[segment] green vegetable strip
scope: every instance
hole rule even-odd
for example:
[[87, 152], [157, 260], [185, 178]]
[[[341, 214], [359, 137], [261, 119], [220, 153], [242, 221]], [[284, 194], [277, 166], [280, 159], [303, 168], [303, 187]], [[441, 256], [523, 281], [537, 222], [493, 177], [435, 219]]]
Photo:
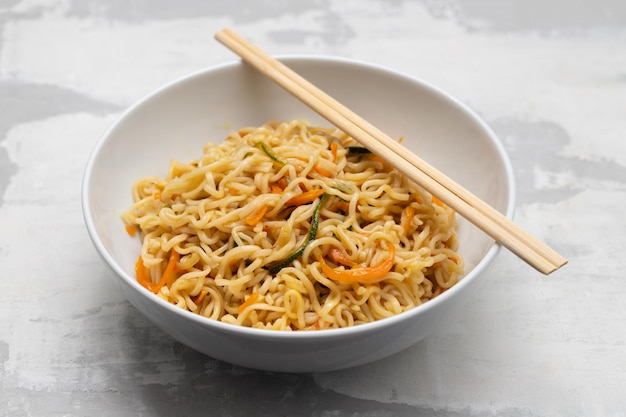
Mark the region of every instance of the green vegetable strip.
[[287, 161], [282, 160], [279, 156], [274, 153], [270, 146], [263, 142], [256, 142], [255, 146], [261, 149], [268, 157], [274, 161], [283, 165], [285, 165]]
[[311, 223], [311, 228], [306, 238], [300, 248], [294, 252], [282, 261], [268, 268], [271, 274], [275, 274], [283, 268], [287, 267], [295, 260], [302, 256], [303, 253], [307, 246], [316, 238], [319, 222], [320, 212], [328, 197], [328, 194], [324, 194], [320, 197], [320, 201], [314, 211]]

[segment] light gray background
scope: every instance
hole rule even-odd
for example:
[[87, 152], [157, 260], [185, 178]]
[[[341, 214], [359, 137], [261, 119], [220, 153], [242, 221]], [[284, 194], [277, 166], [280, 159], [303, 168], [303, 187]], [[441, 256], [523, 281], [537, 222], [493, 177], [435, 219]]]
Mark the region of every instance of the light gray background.
[[[0, 416], [234, 416], [238, 415], [281, 416], [619, 416], [626, 414], [626, 278], [624, 274], [626, 181], [626, 3], [619, 0], [584, 1], [462, 0], [237, 1], [163, 0], [0, 0]], [[569, 258], [571, 263], [546, 279], [506, 251], [500, 253], [479, 294], [453, 323], [407, 351], [377, 363], [341, 372], [300, 375], [271, 374], [239, 368], [207, 358], [172, 340], [136, 312], [115, 289], [84, 228], [80, 205], [80, 183], [86, 160], [100, 134], [127, 106], [158, 86], [200, 68], [236, 59], [233, 54], [213, 40], [213, 33], [228, 25], [273, 54], [312, 53], [349, 57], [385, 65], [432, 82], [471, 106], [494, 128], [510, 154], [519, 186], [516, 221]]]

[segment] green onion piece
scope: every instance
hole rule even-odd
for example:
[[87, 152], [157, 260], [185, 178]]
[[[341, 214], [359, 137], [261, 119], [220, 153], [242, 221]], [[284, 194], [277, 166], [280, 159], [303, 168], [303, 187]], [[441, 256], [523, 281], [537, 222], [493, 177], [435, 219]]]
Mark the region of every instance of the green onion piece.
[[314, 210], [311, 224], [311, 228], [305, 240], [299, 248], [285, 259], [269, 267], [268, 269], [271, 274], [275, 274], [284, 268], [288, 266], [295, 260], [302, 256], [303, 252], [310, 243], [315, 240], [319, 224], [320, 212], [328, 197], [328, 194], [323, 194], [320, 198], [318, 205]]
[[342, 192], [347, 193], [354, 191], [354, 187], [351, 184], [338, 181], [333, 181], [335, 182], [329, 183], [330, 187], [338, 190]]
[[283, 160], [277, 155], [274, 153], [270, 146], [265, 143], [261, 141], [255, 144], [255, 148], [256, 147], [262, 150], [268, 157], [274, 161], [283, 165], [285, 165], [287, 162]]

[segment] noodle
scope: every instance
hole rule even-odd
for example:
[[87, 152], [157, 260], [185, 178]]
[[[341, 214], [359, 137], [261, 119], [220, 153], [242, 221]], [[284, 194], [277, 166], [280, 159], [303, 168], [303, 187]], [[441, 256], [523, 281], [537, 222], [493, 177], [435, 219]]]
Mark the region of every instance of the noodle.
[[134, 205], [121, 218], [141, 232], [142, 246], [136, 267], [138, 281], [159, 297], [184, 309], [223, 322], [252, 327], [282, 330], [305, 330], [337, 328], [363, 324], [401, 313], [430, 300], [455, 284], [463, 271], [463, 261], [457, 252], [455, 212], [409, 181], [391, 166], [362, 147], [340, 130], [311, 126], [302, 119], [280, 123], [273, 122], [231, 133], [221, 145], [207, 143], [200, 159], [187, 163], [172, 161], [165, 179], [149, 177], [138, 180], [133, 188]]

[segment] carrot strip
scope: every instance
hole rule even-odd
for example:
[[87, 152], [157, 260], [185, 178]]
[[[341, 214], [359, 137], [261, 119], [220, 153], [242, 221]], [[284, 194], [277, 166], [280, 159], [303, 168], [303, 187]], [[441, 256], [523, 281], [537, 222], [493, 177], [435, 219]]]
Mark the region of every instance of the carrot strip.
[[135, 236], [137, 229], [134, 227], [130, 225], [126, 225], [125, 228], [125, 229], [129, 236]]
[[329, 177], [329, 178], [333, 176], [331, 172], [321, 167], [316, 164], [313, 168], [317, 173], [325, 177]]
[[329, 251], [328, 249], [327, 256], [335, 263], [340, 264], [345, 266], [354, 267], [358, 265], [348, 258], [342, 250], [335, 246], [330, 246]]
[[161, 200], [162, 196], [161, 192], [157, 191], [153, 196], [154, 199], [157, 200]]
[[247, 300], [238, 307], [238, 313], [242, 313], [245, 309], [256, 302], [259, 297], [259, 293], [254, 293], [249, 296]]
[[388, 172], [392, 170], [392, 166], [389, 163], [379, 156], [375, 155], [370, 158], [371, 161], [380, 162], [382, 165], [382, 169], [384, 172]]
[[441, 207], [445, 207], [445, 205], [440, 199], [433, 195], [432, 196], [432, 200], [433, 204], [435, 204]]
[[395, 262], [395, 250], [392, 244], [388, 246], [390, 247], [388, 256], [375, 266], [369, 267], [359, 267], [347, 270], [335, 270], [327, 265], [322, 257], [320, 260], [322, 271], [327, 277], [336, 281], [349, 283], [358, 282], [371, 282], [382, 278], [385, 274], [391, 270]]
[[405, 216], [402, 227], [405, 235], [408, 232], [411, 222], [412, 219], [415, 214], [415, 208], [409, 205], [409, 206], [405, 207], [404, 212], [405, 212]]
[[172, 249], [168, 263], [163, 275], [167, 279], [166, 283], [169, 288], [178, 277], [176, 276], [177, 264], [179, 260], [180, 256], [178, 252]]
[[159, 282], [156, 286], [153, 286], [152, 292], [157, 293], [165, 284], [169, 289], [177, 278], [176, 273], [176, 267], [180, 256], [178, 252], [173, 249], [172, 250], [169, 257], [168, 263]]
[[329, 211], [336, 212], [340, 211], [344, 213], [348, 213], [349, 211], [349, 203], [344, 201], [334, 201], [328, 208]]
[[332, 142], [330, 145], [331, 154], [333, 158], [333, 162], [336, 162], [337, 158], [337, 154], [338, 146], [336, 142]]
[[196, 303], [196, 305], [200, 304], [205, 297], [207, 293], [207, 291], [206, 290], [202, 290], [197, 296], [191, 298], [195, 305]]
[[257, 211], [255, 214], [245, 220], [246, 224], [253, 226], [257, 224], [261, 221], [268, 209], [268, 208], [267, 204], [263, 204]]
[[324, 189], [314, 189], [305, 192], [301, 194], [295, 196], [286, 201], [285, 205], [288, 207], [298, 206], [310, 203], [320, 196], [324, 193]]
[[287, 180], [283, 177], [282, 176], [279, 180], [273, 183], [270, 183], [270, 189], [272, 193], [276, 194], [280, 194], [285, 190], [288, 185]]
[[140, 254], [136, 262], [135, 267], [135, 272], [137, 279], [138, 283], [148, 290], [153, 291], [152, 289], [154, 285], [151, 281], [150, 277], [143, 262], [142, 256]]

